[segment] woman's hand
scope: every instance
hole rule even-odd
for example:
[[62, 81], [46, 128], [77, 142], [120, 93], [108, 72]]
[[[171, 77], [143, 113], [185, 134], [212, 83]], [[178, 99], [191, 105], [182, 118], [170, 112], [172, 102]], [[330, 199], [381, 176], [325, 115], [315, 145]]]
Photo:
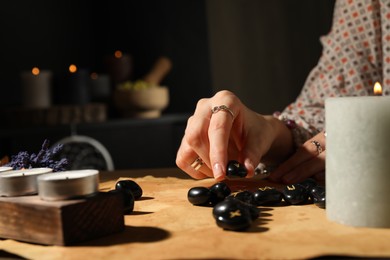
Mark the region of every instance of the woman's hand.
[[[271, 116], [263, 116], [256, 113], [244, 106], [240, 100], [231, 92], [225, 90], [219, 92], [211, 98], [201, 99], [197, 105], [194, 114], [188, 120], [186, 130], [177, 154], [176, 163], [178, 167], [194, 178], [199, 179], [209, 177], [213, 177], [217, 180], [221, 180], [225, 178], [226, 172], [226, 167], [228, 160], [236, 160], [244, 164], [248, 171], [248, 177], [253, 177], [255, 168], [263, 156], [270, 152], [272, 147], [279, 147], [277, 154], [284, 156], [292, 150], [292, 140], [287, 128], [276, 119]], [[213, 114], [212, 109], [218, 107], [223, 109], [217, 109]]]
[[297, 150], [291, 157], [280, 165], [273, 171], [269, 177], [270, 180], [279, 182], [283, 182], [287, 184], [291, 184], [300, 182], [310, 177], [314, 177], [315, 179], [323, 181], [325, 178], [325, 157], [326, 153], [325, 136], [325, 132], [321, 132], [309, 140], [308, 140], [300, 147]]

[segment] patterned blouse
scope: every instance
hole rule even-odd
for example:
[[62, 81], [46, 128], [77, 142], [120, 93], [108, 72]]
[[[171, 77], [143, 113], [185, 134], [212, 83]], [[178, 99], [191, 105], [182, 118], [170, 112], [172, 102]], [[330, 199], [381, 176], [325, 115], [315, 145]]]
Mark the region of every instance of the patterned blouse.
[[324, 105], [326, 97], [343, 96], [362, 96], [373, 95], [373, 87], [376, 81], [382, 84], [383, 95], [390, 95], [390, 0], [337, 0], [334, 9], [333, 22], [331, 30], [328, 34], [319, 38], [323, 47], [322, 54], [317, 65], [310, 73], [301, 92], [295, 101], [285, 108], [281, 115], [280, 119], [294, 120], [297, 126], [293, 131], [296, 144], [298, 145], [324, 129], [325, 119], [325, 112]]

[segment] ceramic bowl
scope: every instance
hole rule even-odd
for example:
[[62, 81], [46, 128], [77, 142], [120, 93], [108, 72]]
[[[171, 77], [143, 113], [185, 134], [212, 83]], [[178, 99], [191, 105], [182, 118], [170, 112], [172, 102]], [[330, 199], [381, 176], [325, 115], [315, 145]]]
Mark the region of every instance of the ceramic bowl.
[[164, 86], [157, 86], [141, 89], [116, 89], [114, 92], [114, 103], [116, 107], [122, 115], [124, 117], [151, 118], [156, 118], [161, 116], [161, 112], [168, 106], [169, 102], [169, 89]]

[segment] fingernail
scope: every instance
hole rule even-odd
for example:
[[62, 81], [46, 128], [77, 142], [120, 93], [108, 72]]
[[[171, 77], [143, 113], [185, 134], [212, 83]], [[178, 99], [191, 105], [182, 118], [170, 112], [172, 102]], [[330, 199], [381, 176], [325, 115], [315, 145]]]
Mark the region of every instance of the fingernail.
[[217, 181], [224, 179], [224, 177], [222, 176], [224, 176], [222, 168], [220, 164], [219, 163], [215, 163], [213, 167], [213, 171], [214, 177]]
[[252, 162], [248, 159], [247, 159], [244, 164], [245, 164], [245, 166], [248, 172], [248, 177], [250, 174], [251, 178], [254, 174], [254, 172], [255, 168]]

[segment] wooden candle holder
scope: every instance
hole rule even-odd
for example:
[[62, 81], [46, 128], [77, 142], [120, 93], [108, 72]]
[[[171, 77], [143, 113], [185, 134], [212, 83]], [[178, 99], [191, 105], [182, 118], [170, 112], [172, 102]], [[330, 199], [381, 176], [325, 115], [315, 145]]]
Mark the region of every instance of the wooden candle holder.
[[10, 197], [0, 197], [0, 237], [41, 244], [50, 245], [58, 245], [62, 246], [71, 245], [87, 240], [94, 239], [124, 230], [124, 214], [123, 199], [121, 193], [113, 193], [101, 192], [93, 197], [72, 200], [54, 201], [43, 201], [36, 195], [32, 196]]

